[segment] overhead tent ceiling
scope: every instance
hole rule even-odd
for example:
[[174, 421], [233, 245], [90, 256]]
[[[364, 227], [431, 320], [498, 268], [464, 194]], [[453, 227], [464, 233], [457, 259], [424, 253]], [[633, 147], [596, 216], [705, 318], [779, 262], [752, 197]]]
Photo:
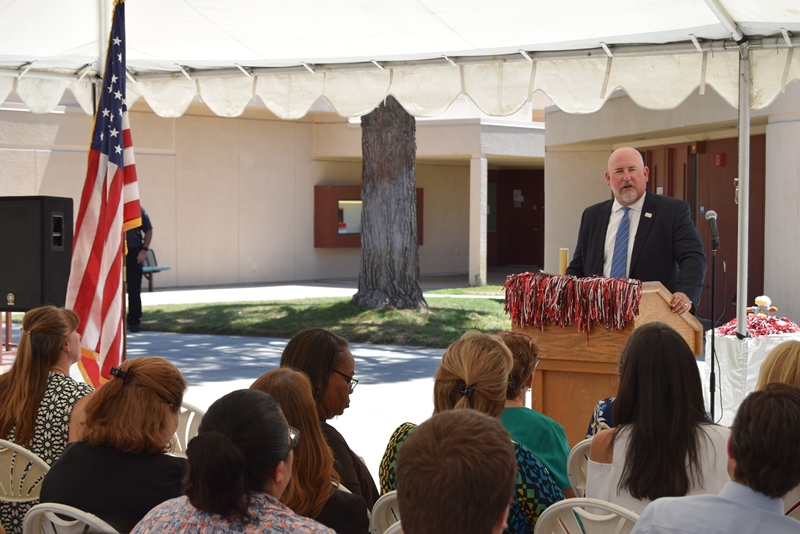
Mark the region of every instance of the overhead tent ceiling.
[[[504, 116], [519, 110], [537, 89], [544, 92], [563, 110], [575, 113], [596, 112], [617, 88], [621, 88], [640, 106], [653, 109], [673, 109], [698, 88], [703, 92], [710, 87], [736, 108], [738, 101], [738, 47], [731, 35], [738, 29], [749, 42], [752, 74], [751, 109], [764, 108], [792, 81], [800, 78], [800, 38], [800, 6], [797, 0], [563, 0], [291, 0], [127, 0], [127, 34], [128, 102], [143, 98], [158, 115], [179, 117], [198, 96], [219, 116], [238, 116], [256, 96], [279, 118], [301, 118], [321, 95], [326, 97], [341, 116], [365, 115], [391, 93], [415, 117], [441, 114], [460, 93], [468, 95], [486, 114]], [[53, 110], [68, 88], [87, 113], [93, 112], [91, 83], [96, 80], [107, 39], [112, 7], [108, 0], [0, 0], [0, 103], [14, 90], [30, 109], [41, 114]], [[728, 16], [736, 26], [720, 21]]]

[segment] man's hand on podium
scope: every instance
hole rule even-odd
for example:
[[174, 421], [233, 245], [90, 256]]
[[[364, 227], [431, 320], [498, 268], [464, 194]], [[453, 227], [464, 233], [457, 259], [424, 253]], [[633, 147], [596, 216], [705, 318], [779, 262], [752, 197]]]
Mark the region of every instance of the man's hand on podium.
[[687, 295], [681, 292], [677, 292], [673, 294], [673, 298], [671, 304], [671, 308], [672, 312], [681, 315], [685, 313], [690, 311], [692, 305], [690, 300]]

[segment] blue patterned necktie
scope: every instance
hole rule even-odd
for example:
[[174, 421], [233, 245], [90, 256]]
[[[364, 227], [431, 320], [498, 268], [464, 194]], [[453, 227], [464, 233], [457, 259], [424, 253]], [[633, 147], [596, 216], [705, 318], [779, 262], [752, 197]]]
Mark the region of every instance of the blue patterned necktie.
[[630, 208], [626, 206], [621, 208], [623, 211], [623, 216], [617, 231], [610, 273], [610, 278], [626, 278], [626, 273], [630, 224], [630, 219], [628, 213]]

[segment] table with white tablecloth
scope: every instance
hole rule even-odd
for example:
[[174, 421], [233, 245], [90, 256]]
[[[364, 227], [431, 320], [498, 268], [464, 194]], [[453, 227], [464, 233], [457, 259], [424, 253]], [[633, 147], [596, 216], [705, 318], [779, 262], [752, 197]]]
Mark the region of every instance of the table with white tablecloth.
[[[714, 341], [717, 358], [715, 369], [717, 384], [715, 394], [715, 421], [725, 426], [730, 426], [733, 422], [737, 409], [746, 396], [755, 389], [761, 365], [769, 352], [776, 346], [787, 340], [800, 340], [800, 333], [790, 333], [739, 339], [735, 335], [717, 336]], [[711, 330], [708, 330], [705, 339], [705, 371], [703, 377], [704, 397], [706, 410], [710, 412]]]

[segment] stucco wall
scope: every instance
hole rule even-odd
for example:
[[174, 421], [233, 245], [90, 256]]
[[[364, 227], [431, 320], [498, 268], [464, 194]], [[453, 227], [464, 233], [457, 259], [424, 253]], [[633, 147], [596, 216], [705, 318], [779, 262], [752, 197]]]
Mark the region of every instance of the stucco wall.
[[559, 273], [559, 248], [567, 248], [571, 259], [577, 239], [582, 211], [585, 207], [609, 198], [610, 191], [604, 177], [611, 146], [597, 146], [576, 151], [572, 150], [562, 150], [548, 151], [545, 160], [545, 259], [544, 271], [551, 273]]
[[[162, 119], [149, 112], [133, 111], [130, 116], [142, 205], [149, 211], [154, 227], [153, 245], [160, 264], [172, 266], [172, 270], [159, 273], [154, 280], [157, 287], [266, 282], [349, 277], [358, 276], [360, 249], [314, 249], [313, 244], [313, 189], [315, 185], [359, 185], [362, 165], [353, 161], [322, 161], [314, 157], [316, 143], [330, 146], [337, 131], [315, 123], [242, 118], [232, 119], [201, 115], [186, 115], [178, 119]], [[4, 110], [0, 114], [0, 195], [48, 195], [73, 197], [76, 213], [86, 172], [87, 149], [92, 127], [92, 119], [80, 113], [38, 115]], [[419, 249], [422, 274], [467, 272], [469, 167], [464, 165], [418, 165], [417, 185], [424, 188], [424, 245]]]
[[800, 153], [797, 148], [800, 137], [800, 108], [798, 114], [774, 116], [767, 127], [765, 209], [765, 229], [764, 290], [779, 310], [779, 314], [800, 323], [800, 279], [797, 274], [800, 266], [800, 224], [798, 220], [798, 204], [800, 200]]

